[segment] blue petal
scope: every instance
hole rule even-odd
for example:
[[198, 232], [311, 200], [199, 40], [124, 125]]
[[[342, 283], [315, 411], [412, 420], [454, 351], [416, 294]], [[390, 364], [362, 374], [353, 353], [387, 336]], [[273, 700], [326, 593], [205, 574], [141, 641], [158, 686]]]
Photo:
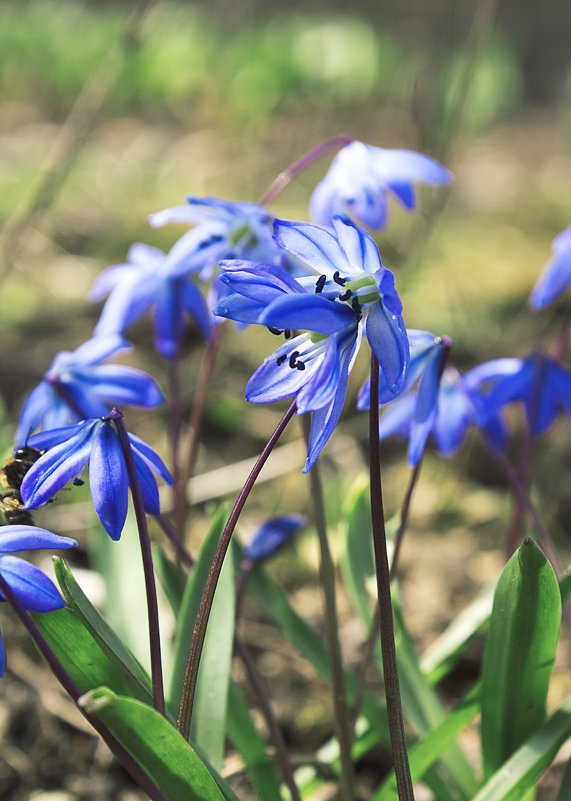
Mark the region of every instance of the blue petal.
[[460, 377], [448, 378], [455, 375], [448, 369], [441, 385], [441, 391], [439, 395], [437, 413], [433, 428], [433, 434], [438, 452], [446, 456], [452, 454], [460, 445], [466, 433], [468, 425], [474, 414], [474, 409], [471, 399], [462, 386]]
[[191, 205], [185, 204], [159, 211], [148, 216], [148, 222], [153, 227], [160, 227], [169, 223], [185, 223], [194, 224], [211, 220], [211, 215]]
[[179, 299], [179, 294], [177, 287], [178, 282], [170, 280], [161, 285], [155, 299], [155, 307], [153, 316], [154, 330], [154, 342], [156, 349], [163, 358], [170, 359], [175, 357], [178, 349], [178, 345], [181, 338], [184, 324], [181, 305]]
[[339, 199], [336, 188], [331, 181], [326, 178], [318, 184], [312, 194], [309, 206], [311, 219], [314, 223], [325, 226], [331, 225], [333, 216], [338, 213], [344, 211], [344, 204]]
[[96, 365], [114, 355], [120, 350], [129, 350], [131, 346], [120, 334], [115, 333], [105, 336], [97, 336], [92, 338], [80, 346], [70, 355], [72, 357], [68, 361], [68, 366], [71, 365], [81, 367]]
[[[296, 393], [309, 381], [319, 366], [325, 344], [318, 348], [312, 343], [307, 334], [303, 334], [281, 345], [276, 351], [265, 359], [263, 363], [250, 378], [246, 386], [246, 399], [253, 403], [262, 403], [278, 401], [287, 398]], [[288, 362], [290, 354], [297, 350], [299, 360], [304, 362], [306, 366], [305, 370], [292, 369]], [[315, 354], [310, 360], [306, 358], [308, 353]], [[286, 355], [285, 361], [279, 358]]]
[[514, 376], [521, 371], [523, 364], [523, 360], [515, 358], [502, 358], [485, 362], [477, 366], [466, 373], [463, 378], [464, 385], [470, 390], [478, 389], [484, 384], [490, 381], [495, 381], [502, 378]]
[[19, 444], [24, 443], [33, 431], [39, 426], [47, 411], [55, 403], [62, 403], [48, 382], [43, 381], [31, 391], [24, 404], [21, 412], [17, 430], [15, 436], [15, 442]]
[[409, 434], [412, 419], [416, 402], [416, 393], [412, 393], [400, 399], [399, 399], [387, 406], [380, 419], [379, 428], [379, 435], [382, 440], [394, 434], [404, 438]]
[[400, 315], [392, 314], [385, 309], [381, 301], [369, 307], [365, 324], [365, 333], [382, 369], [389, 388], [394, 394], [398, 394], [402, 389], [405, 380], [409, 362], [409, 345], [403, 320]]
[[423, 154], [414, 151], [403, 149], [391, 149], [369, 146], [375, 173], [387, 183], [409, 181], [432, 184], [445, 184], [450, 182], [453, 178], [452, 174], [445, 168], [433, 159]]
[[571, 283], [571, 247], [569, 250], [556, 254], [547, 264], [538, 279], [531, 294], [529, 301], [529, 305], [531, 309], [536, 310], [542, 309], [549, 304], [569, 287]]
[[260, 315], [264, 310], [265, 306], [257, 301], [253, 301], [239, 294], [235, 293], [221, 298], [217, 304], [213, 309], [213, 314], [225, 318], [249, 324], [254, 324], [258, 322]]
[[245, 559], [257, 562], [268, 558], [291, 539], [298, 529], [306, 523], [306, 519], [302, 515], [293, 514], [282, 517], [276, 517], [266, 521], [256, 529], [249, 544], [244, 547], [243, 554]]
[[159, 386], [151, 376], [139, 369], [118, 365], [102, 365], [94, 368], [87, 374], [81, 374], [81, 379], [90, 386], [91, 393], [109, 405], [125, 405], [140, 406], [148, 408], [157, 406], [163, 403], [164, 399]]
[[158, 274], [132, 276], [118, 284], [113, 290], [104, 306], [99, 320], [95, 329], [95, 335], [102, 336], [112, 333], [122, 332], [141, 317], [154, 305], [160, 284]]
[[158, 475], [169, 485], [173, 485], [173, 479], [168, 469], [158, 454], [146, 443], [134, 434], [129, 433], [128, 436], [132, 447], [136, 454], [147, 464], [150, 469]]
[[172, 278], [177, 278], [199, 270], [216, 261], [228, 252], [228, 243], [217, 225], [214, 230], [210, 227], [199, 226], [182, 235], [173, 246], [166, 257], [163, 268], [165, 276]]
[[411, 182], [395, 179], [387, 182], [387, 186], [396, 196], [406, 209], [411, 210], [415, 208], [415, 190]]
[[355, 322], [355, 315], [352, 309], [344, 303], [329, 300], [317, 294], [309, 295], [285, 295], [272, 302], [259, 317], [259, 323], [282, 329], [298, 329], [311, 331], [327, 335], [337, 332]]
[[[47, 612], [64, 607], [65, 603], [51, 580], [46, 576], [35, 566], [17, 557], [9, 556], [0, 556], [0, 573], [17, 597], [20, 602], [28, 611], [39, 612]], [[5, 598], [1, 592], [0, 597]]]
[[11, 525], [0, 528], [0, 553], [4, 553], [41, 548], [47, 548], [62, 549], [77, 546], [77, 542], [70, 538], [59, 536], [39, 527], [27, 525]]
[[340, 367], [337, 388], [334, 396], [329, 404], [313, 412], [308, 445], [308, 452], [306, 462], [302, 472], [307, 473], [313, 465], [333, 432], [341, 414], [345, 398], [349, 374], [360, 343], [360, 338], [356, 336], [344, 350]]
[[100, 421], [91, 421], [78, 425], [77, 432], [71, 438], [50, 449], [38, 459], [26, 473], [20, 489], [21, 496], [26, 509], [36, 508], [44, 504], [52, 497], [69, 481], [79, 474], [87, 461], [91, 447], [91, 438], [95, 428], [100, 425]]
[[350, 267], [345, 254], [336, 238], [330, 231], [310, 223], [288, 221], [276, 219], [274, 223], [275, 232], [274, 237], [276, 242], [282, 247], [316, 272], [331, 277], [337, 269], [342, 273], [350, 272]]
[[75, 424], [57, 428], [53, 428], [43, 431], [28, 438], [27, 443], [30, 447], [34, 447], [40, 450], [47, 450], [69, 440], [81, 431], [86, 425], [84, 421]]
[[210, 313], [204, 296], [199, 288], [190, 279], [179, 282], [182, 304], [185, 311], [197, 324], [203, 337], [208, 340], [212, 333], [212, 326]]
[[128, 503], [128, 481], [126, 467], [117, 433], [111, 423], [107, 422], [98, 426], [94, 434], [89, 462], [89, 483], [94, 507], [98, 517], [106, 531], [113, 540], [118, 540], [123, 529], [127, 513]]
[[130, 246], [127, 255], [127, 261], [137, 267], [147, 267], [159, 263], [163, 260], [165, 255], [163, 251], [153, 246], [147, 244], [136, 242]]
[[148, 514], [157, 515], [160, 513], [160, 507], [159, 494], [156, 480], [146, 463], [134, 450], [133, 455], [135, 463], [144, 509]]
[[346, 254], [349, 264], [358, 271], [363, 271], [373, 274], [377, 272], [382, 266], [380, 254], [377, 245], [369, 234], [350, 220], [345, 214], [333, 217], [333, 223], [339, 242]]
[[[234, 292], [238, 292], [253, 300], [266, 304], [285, 294], [305, 294], [305, 290], [294, 278], [290, 276], [282, 268], [261, 264], [257, 262], [246, 262], [236, 260], [232, 262], [222, 262], [221, 266], [229, 264], [233, 265], [231, 270], [220, 273], [219, 278]], [[236, 264], [247, 265], [242, 269], [237, 269]], [[247, 264], [251, 265], [248, 270]]]

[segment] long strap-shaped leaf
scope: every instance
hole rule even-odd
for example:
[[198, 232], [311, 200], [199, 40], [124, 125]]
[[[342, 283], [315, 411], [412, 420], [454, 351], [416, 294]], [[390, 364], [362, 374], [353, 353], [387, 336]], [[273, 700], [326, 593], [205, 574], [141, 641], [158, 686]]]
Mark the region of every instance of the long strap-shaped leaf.
[[[495, 772], [472, 801], [521, 801], [527, 791], [532, 788], [540, 775], [551, 763], [560, 747], [571, 735], [571, 694], [556, 712]], [[563, 796], [562, 801], [567, 801], [568, 796]]]
[[235, 795], [219, 778], [215, 779], [206, 765], [193, 749], [167, 720], [150, 706], [129, 698], [118, 696], [106, 687], [100, 687], [83, 696], [80, 702], [85, 711], [102, 720], [115, 737], [149, 775], [170, 801], [237, 801]]
[[561, 614], [561, 599], [559, 587], [553, 569], [540, 548], [529, 537], [506, 565], [497, 584], [482, 670], [482, 711], [481, 734], [485, 778], [489, 778], [533, 732], [539, 728], [545, 719], [545, 705], [559, 633]]

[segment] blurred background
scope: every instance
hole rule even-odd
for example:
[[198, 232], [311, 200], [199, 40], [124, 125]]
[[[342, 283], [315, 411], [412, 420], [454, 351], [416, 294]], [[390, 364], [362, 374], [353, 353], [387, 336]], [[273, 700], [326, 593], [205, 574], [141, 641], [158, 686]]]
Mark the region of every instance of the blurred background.
[[[462, 370], [499, 356], [520, 356], [553, 343], [565, 313], [565, 299], [537, 315], [527, 311], [527, 297], [550, 252], [551, 239], [571, 223], [571, 6], [556, 0], [538, 3], [513, 0], [386, 0], [382, 2], [269, 2], [229, 0], [202, 2], [136, 2], [60, 0], [4, 0], [0, 5], [0, 447], [8, 456], [21, 403], [60, 349], [73, 350], [90, 336], [101, 308], [86, 302], [86, 293], [100, 269], [123, 261], [130, 243], [140, 240], [167, 250], [186, 227], [149, 228], [147, 214], [182, 202], [187, 194], [257, 201], [276, 175], [317, 143], [343, 132], [375, 145], [414, 148], [437, 158], [456, 174], [451, 190], [419, 190], [418, 210], [412, 216], [393, 203], [388, 227], [377, 237], [384, 263], [395, 271], [408, 325], [453, 337], [452, 359]], [[503, 478], [473, 436], [449, 463], [429, 452], [413, 507], [411, 544], [403, 546], [404, 601], [412, 611], [411, 628], [422, 648], [501, 566], [503, 536], [511, 514]], [[67, 793], [63, 801], [107, 797], [106, 772], [86, 745], [84, 757], [94, 781], [86, 783], [67, 745], [78, 725], [37, 710], [28, 688], [37, 686], [31, 648], [24, 643], [0, 689], [10, 686], [10, 702], [0, 706], [0, 795], [6, 799], [48, 798], [46, 787]], [[213, 470], [256, 454], [282, 414], [278, 408], [248, 408], [242, 396], [246, 379], [273, 345], [262, 330], [225, 336], [208, 403], [194, 496], [200, 504], [194, 537], [199, 542], [210, 501], [236, 494], [244, 468], [213, 474]], [[537, 449], [533, 483], [558, 549], [568, 557], [571, 522], [569, 421], [565, 418]], [[322, 457], [330, 516], [334, 521], [348, 486], [365, 466], [366, 420], [355, 412], [354, 400], [367, 370], [366, 357], [354, 370], [344, 421]], [[319, 742], [331, 726], [317, 690], [306, 688], [305, 713], [293, 715], [304, 686], [303, 666], [268, 658], [265, 668], [273, 678], [288, 738]], [[302, 447], [284, 466], [279, 486], [264, 484], [247, 510], [254, 522], [265, 510], [306, 511], [308, 490], [299, 473], [303, 458]], [[302, 609], [321, 608], [314, 578], [316, 555], [313, 538], [303, 537], [275, 569]], [[91, 522], [86, 493], [76, 489], [38, 515], [39, 524], [82, 539]], [[277, 216], [307, 220], [309, 195], [330, 162], [325, 158], [297, 178], [271, 208]], [[386, 504], [390, 516], [398, 511], [408, 476], [402, 443], [384, 445]], [[125, 360], [153, 373], [166, 390], [168, 371], [153, 351], [147, 319], [127, 333], [137, 347]], [[135, 430], [167, 454], [164, 411], [129, 413]], [[189, 407], [203, 351], [197, 333], [189, 332], [182, 377]], [[362, 632], [345, 609], [347, 659], [355, 659]], [[513, 410], [513, 455], [517, 458], [521, 417]], [[562, 698], [571, 688], [571, 678], [561, 664], [559, 690]], [[15, 625], [4, 614], [3, 629], [16, 638]], [[34, 714], [42, 719], [41, 735], [31, 729]], [[139, 798], [127, 785], [119, 799]], [[477, 670], [479, 651], [465, 671]]]

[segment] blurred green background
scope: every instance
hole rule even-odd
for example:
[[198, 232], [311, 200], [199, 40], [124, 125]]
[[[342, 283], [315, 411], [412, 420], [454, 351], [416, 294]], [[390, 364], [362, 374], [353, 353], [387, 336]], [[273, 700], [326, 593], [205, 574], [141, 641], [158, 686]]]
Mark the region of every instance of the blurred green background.
[[[146, 223], [148, 213], [182, 202], [186, 193], [255, 201], [280, 170], [321, 141], [343, 131], [377, 145], [416, 148], [436, 157], [453, 170], [457, 179], [449, 191], [420, 190], [418, 211], [409, 215], [393, 204], [388, 227], [378, 236], [383, 262], [395, 270], [408, 325], [452, 336], [454, 362], [466, 369], [487, 358], [525, 355], [531, 347], [548, 346], [558, 330], [565, 303], [533, 316], [527, 309], [527, 296], [550, 251], [550, 240], [571, 222], [570, 82], [571, 54], [568, 50], [571, 11], [561, 4], [470, 2], [353, 3], [349, 12], [343, 3], [175, 2], [128, 3], [30, 0], [0, 4], [0, 212], [3, 226], [0, 238], [0, 375], [5, 414], [1, 445], [7, 451], [20, 404], [60, 348], [73, 349], [90, 335], [100, 310], [84, 300], [96, 272], [123, 259], [130, 244], [138, 239], [167, 249], [186, 228], [173, 225], [154, 231]], [[274, 407], [251, 409], [243, 402], [242, 385], [272, 344], [260, 330], [226, 338], [207, 410], [206, 444], [199, 466], [202, 471], [257, 450], [281, 412]], [[569, 432], [566, 420], [558, 428], [538, 477], [551, 501], [558, 537], [568, 536], [567, 507], [560, 500], [569, 460]], [[498, 474], [473, 440], [449, 473], [451, 504], [458, 503], [457, 478], [494, 486]], [[301, 175], [274, 204], [276, 215], [305, 220], [310, 192], [327, 168], [327, 158]], [[138, 346], [130, 361], [151, 370], [166, 387], [167, 371], [151, 350], [148, 320], [127, 333]], [[191, 397], [202, 353], [196, 335], [190, 333], [183, 382]], [[348, 403], [346, 429], [364, 444], [365, 423]], [[349, 393], [352, 402], [367, 366], [358, 364]], [[140, 416], [143, 426], [163, 421], [164, 412]], [[388, 445], [388, 459], [402, 456], [403, 447]], [[435, 460], [436, 485], [443, 488], [440, 463]]]

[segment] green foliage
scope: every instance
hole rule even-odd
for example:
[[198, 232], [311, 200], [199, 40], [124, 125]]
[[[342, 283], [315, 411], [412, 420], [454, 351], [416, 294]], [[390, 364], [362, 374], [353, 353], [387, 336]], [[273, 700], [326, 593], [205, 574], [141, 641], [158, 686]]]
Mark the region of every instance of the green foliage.
[[545, 718], [545, 704], [558, 640], [561, 617], [561, 599], [559, 587], [552, 568], [542, 551], [531, 539], [527, 539], [506, 565], [497, 585], [482, 671], [482, 714], [481, 731], [484, 772], [486, 779], [505, 762], [518, 747], [540, 727]]

